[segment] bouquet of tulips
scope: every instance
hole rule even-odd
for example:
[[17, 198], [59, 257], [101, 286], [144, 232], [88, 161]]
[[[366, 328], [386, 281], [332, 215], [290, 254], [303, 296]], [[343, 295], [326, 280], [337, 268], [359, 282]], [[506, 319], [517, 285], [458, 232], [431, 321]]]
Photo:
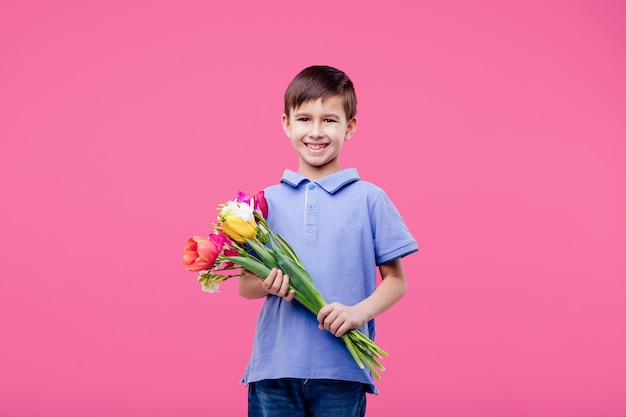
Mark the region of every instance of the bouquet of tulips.
[[[204, 292], [216, 292], [220, 283], [230, 278], [243, 275], [243, 268], [262, 278], [266, 278], [272, 268], [280, 269], [289, 276], [289, 289], [295, 291], [295, 299], [316, 315], [327, 303], [316, 287], [311, 277], [294, 251], [285, 239], [271, 230], [266, 220], [268, 207], [263, 191], [252, 198], [240, 191], [236, 198], [218, 206], [218, 224], [213, 224], [214, 233], [207, 237], [193, 236], [189, 238], [184, 249], [183, 264], [188, 271], [199, 272], [198, 280], [201, 284]], [[362, 369], [366, 366], [376, 378], [381, 379], [376, 369], [384, 370], [378, 359], [388, 355], [358, 329], [352, 329], [341, 336], [357, 365]]]

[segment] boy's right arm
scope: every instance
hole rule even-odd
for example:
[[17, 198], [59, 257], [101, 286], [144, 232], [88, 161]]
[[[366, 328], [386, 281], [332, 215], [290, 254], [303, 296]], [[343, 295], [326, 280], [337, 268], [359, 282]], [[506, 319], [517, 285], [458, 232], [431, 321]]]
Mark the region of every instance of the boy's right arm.
[[290, 301], [294, 298], [295, 294], [294, 290], [289, 291], [289, 280], [288, 276], [283, 274], [281, 270], [273, 268], [265, 279], [253, 274], [248, 271], [244, 271], [244, 275], [239, 278], [238, 287], [238, 291], [241, 296], [247, 299], [255, 299], [262, 298], [270, 294], [283, 297], [286, 301]]

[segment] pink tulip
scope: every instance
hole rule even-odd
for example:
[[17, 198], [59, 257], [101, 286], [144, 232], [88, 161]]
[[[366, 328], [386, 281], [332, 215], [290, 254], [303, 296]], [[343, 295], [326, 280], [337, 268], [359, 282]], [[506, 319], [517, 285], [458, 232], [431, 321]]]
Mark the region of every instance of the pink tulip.
[[[224, 252], [224, 256], [229, 257], [238, 256], [240, 255], [238, 251], [234, 249], [225, 249]], [[227, 268], [231, 268], [235, 266], [236, 264], [232, 262], [225, 262], [221, 264], [220, 263], [220, 267]]]
[[225, 244], [231, 245], [232, 243], [231, 241], [224, 232], [220, 231], [216, 232], [218, 233], [214, 233], [209, 236], [209, 240], [215, 244], [219, 250], [221, 252]]
[[267, 219], [268, 211], [268, 205], [264, 195], [264, 191], [260, 191], [254, 198], [255, 211], [257, 211], [261, 213], [264, 219]]
[[186, 270], [192, 272], [196, 272], [209, 269], [213, 267], [221, 248], [209, 239], [198, 236], [193, 236], [188, 239], [183, 251], [183, 265]]

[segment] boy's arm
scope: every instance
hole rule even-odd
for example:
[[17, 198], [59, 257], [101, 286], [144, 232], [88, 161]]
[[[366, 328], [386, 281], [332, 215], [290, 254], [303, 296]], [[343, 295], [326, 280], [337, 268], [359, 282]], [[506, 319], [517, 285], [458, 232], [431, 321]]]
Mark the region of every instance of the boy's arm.
[[331, 332], [334, 336], [340, 337], [349, 330], [361, 327], [370, 320], [387, 310], [392, 306], [406, 293], [407, 285], [400, 258], [379, 266], [382, 281], [371, 295], [367, 298], [353, 306], [346, 306], [336, 302], [327, 305], [320, 310], [317, 317], [320, 324], [320, 329], [325, 329]]
[[274, 268], [264, 280], [256, 275], [244, 270], [244, 275], [239, 278], [238, 285], [238, 291], [241, 296], [248, 299], [255, 299], [262, 298], [270, 294], [276, 295], [285, 298], [285, 300], [290, 301], [294, 298], [295, 294], [293, 290], [289, 292], [289, 279], [287, 275], [283, 275], [282, 271]]

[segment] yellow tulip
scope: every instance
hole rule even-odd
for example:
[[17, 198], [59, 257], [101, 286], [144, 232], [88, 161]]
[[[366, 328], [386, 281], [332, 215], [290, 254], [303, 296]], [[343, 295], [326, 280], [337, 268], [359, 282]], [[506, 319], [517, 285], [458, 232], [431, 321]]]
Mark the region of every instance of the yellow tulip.
[[221, 223], [221, 230], [230, 238], [240, 243], [245, 243], [245, 238], [252, 239], [256, 236], [257, 230], [257, 225], [254, 220], [246, 221], [240, 217], [233, 214], [227, 214], [223, 219]]

